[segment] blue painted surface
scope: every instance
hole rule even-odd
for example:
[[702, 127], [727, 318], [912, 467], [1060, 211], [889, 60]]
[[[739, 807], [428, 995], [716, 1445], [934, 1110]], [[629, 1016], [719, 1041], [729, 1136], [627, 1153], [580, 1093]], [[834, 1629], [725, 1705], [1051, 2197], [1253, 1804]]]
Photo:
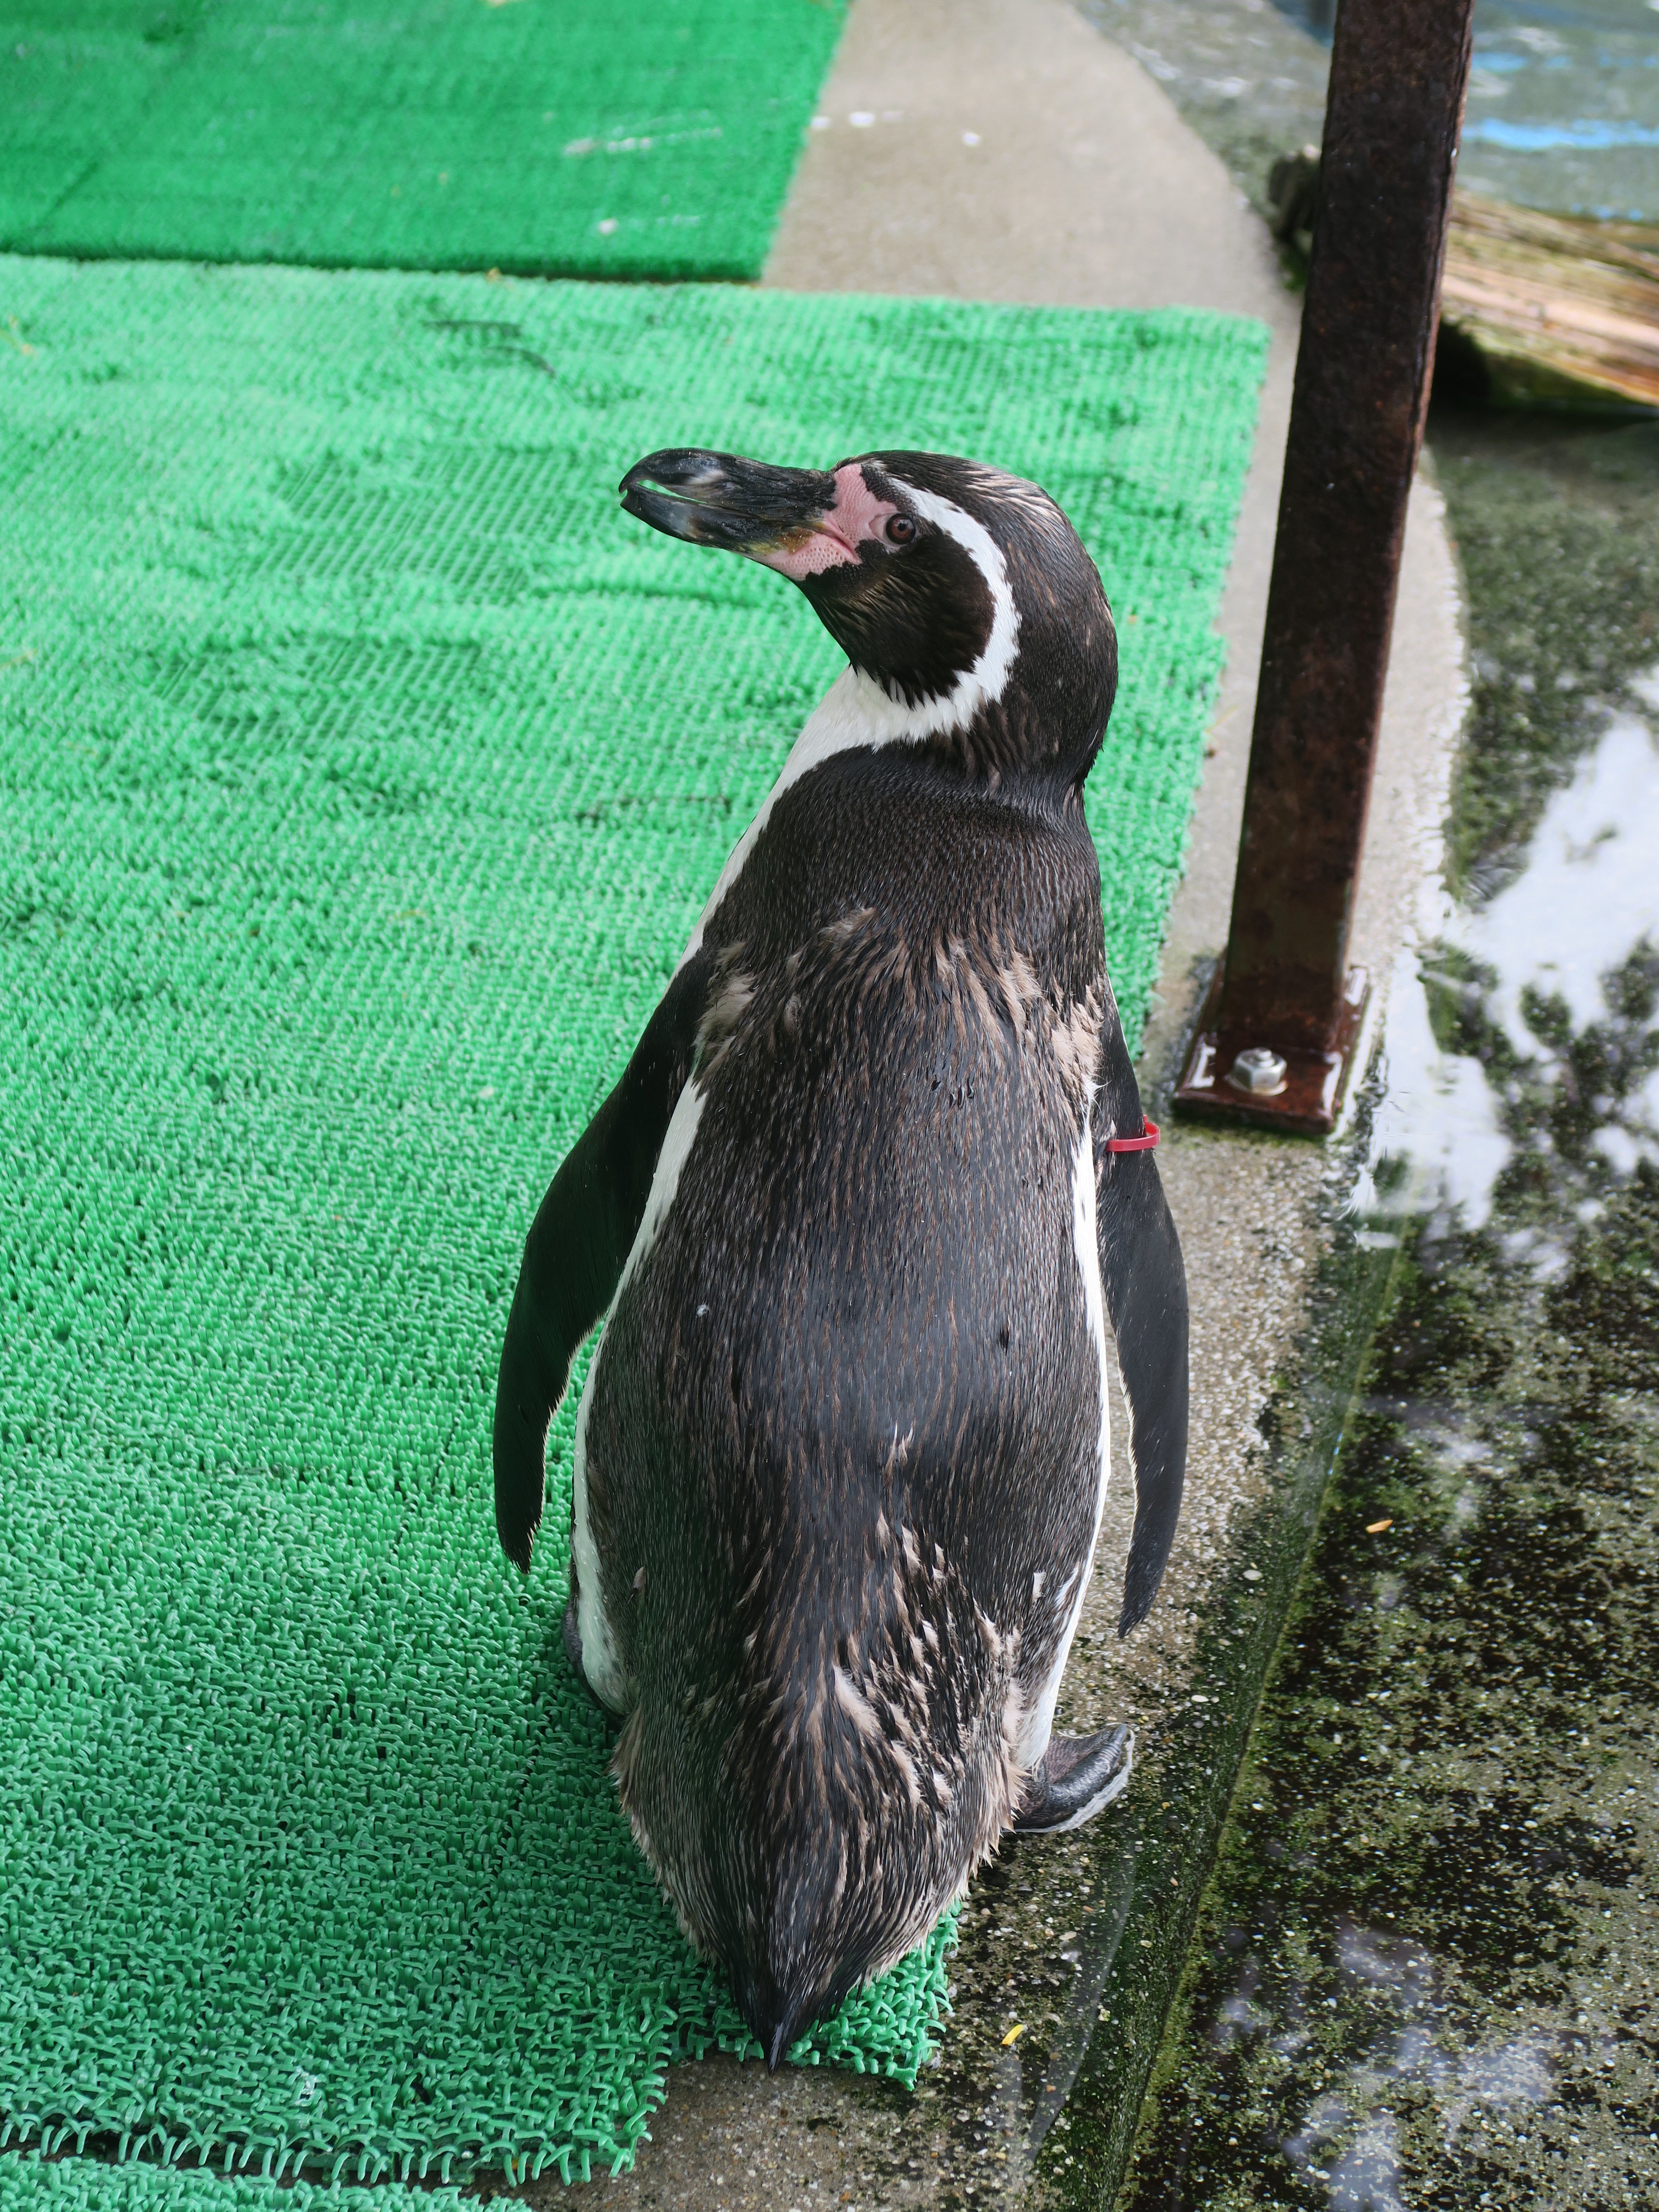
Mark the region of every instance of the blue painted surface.
[[1659, 146], [1659, 127], [1632, 123], [1577, 122], [1558, 125], [1520, 123], [1503, 118], [1484, 117], [1467, 125], [1463, 143], [1496, 146], [1510, 151], [1532, 153], [1563, 150], [1601, 151], [1617, 148]]

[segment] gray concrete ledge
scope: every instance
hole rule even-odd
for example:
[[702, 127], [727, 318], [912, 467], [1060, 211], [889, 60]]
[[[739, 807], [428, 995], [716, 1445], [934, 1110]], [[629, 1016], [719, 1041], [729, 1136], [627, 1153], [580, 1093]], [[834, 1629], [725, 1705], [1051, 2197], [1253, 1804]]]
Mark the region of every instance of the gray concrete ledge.
[[[714, 2212], [714, 2208], [1109, 2203], [1117, 2187], [1264, 1674], [1294, 1588], [1389, 1264], [1343, 1234], [1333, 1210], [1356, 1139], [1334, 1146], [1180, 1126], [1170, 1128], [1163, 1170], [1188, 1256], [1194, 1310], [1194, 1435], [1185, 1516], [1163, 1594], [1148, 1623], [1124, 1644], [1111, 1632], [1132, 1504], [1120, 1443], [1097, 1576], [1061, 1697], [1062, 1727], [1131, 1718], [1139, 1732], [1139, 1771], [1125, 1801], [1079, 1837], [1011, 1843], [969, 1895], [944, 2048], [917, 2094], [823, 2069], [766, 2074], [720, 2058], [677, 2069], [633, 2174], [570, 2191], [544, 2182], [530, 2198]], [[765, 274], [773, 285], [1121, 307], [1188, 304], [1260, 315], [1273, 332], [1261, 423], [1221, 617], [1228, 661], [1142, 1066], [1153, 1097], [1164, 1091], [1201, 981], [1224, 942], [1298, 322], [1265, 232], [1216, 159], [1184, 125], [1150, 76], [1060, 0], [856, 0]], [[1356, 922], [1355, 952], [1384, 983], [1431, 878], [1464, 684], [1455, 569], [1437, 495], [1420, 483], [1413, 501], [1380, 760]]]

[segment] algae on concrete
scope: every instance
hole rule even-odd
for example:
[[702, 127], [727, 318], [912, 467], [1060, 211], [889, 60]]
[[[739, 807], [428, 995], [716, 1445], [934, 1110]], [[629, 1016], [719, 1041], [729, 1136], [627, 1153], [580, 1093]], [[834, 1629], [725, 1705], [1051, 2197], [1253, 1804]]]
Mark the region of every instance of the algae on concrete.
[[1340, 1455], [1309, 1575], [1262, 1710], [1124, 2195], [1123, 2212], [1255, 2207], [1649, 2208], [1659, 2186], [1659, 1792], [1654, 1751], [1659, 1714], [1659, 427], [1487, 420], [1441, 411], [1431, 440], [1468, 574], [1476, 678], [1472, 732], [1458, 772], [1450, 845], [1457, 903], [1395, 997], [1397, 1111], [1382, 1110], [1362, 1236], [1399, 1242], [1395, 1296], [1371, 1359], [1363, 1412]]

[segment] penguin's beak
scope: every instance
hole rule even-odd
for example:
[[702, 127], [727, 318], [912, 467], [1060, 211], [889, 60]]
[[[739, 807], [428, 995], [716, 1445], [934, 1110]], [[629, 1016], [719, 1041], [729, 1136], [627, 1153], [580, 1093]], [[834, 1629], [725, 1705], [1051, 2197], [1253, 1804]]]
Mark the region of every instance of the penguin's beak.
[[839, 559], [856, 559], [852, 548], [842, 544], [832, 522], [838, 496], [836, 480], [830, 471], [779, 467], [728, 454], [697, 449], [665, 449], [646, 457], [631, 467], [619, 486], [623, 510], [665, 534], [781, 566], [820, 535], [836, 541]]

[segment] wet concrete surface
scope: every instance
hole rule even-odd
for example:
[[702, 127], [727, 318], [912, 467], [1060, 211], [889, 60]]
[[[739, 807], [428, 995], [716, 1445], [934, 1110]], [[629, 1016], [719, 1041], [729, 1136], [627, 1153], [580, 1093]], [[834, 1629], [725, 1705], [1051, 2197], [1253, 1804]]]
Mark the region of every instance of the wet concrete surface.
[[1655, 1755], [1659, 1637], [1659, 425], [1494, 421], [1439, 411], [1431, 432], [1468, 580], [1476, 677], [1471, 732], [1456, 780], [1447, 898], [1395, 982], [1381, 1103], [1354, 1194], [1357, 1234], [1394, 1257], [1391, 1304], [1256, 1733], [1123, 2200], [1124, 2212], [1254, 2206], [1637, 2208], [1659, 2198], [1659, 1784]]
[[1221, 158], [1241, 192], [1261, 216], [1271, 215], [1266, 188], [1269, 167], [1280, 155], [1321, 140], [1329, 62], [1328, 48], [1278, 11], [1272, 0], [1076, 0], [1083, 15], [1136, 59], [1163, 90], [1191, 129]]

